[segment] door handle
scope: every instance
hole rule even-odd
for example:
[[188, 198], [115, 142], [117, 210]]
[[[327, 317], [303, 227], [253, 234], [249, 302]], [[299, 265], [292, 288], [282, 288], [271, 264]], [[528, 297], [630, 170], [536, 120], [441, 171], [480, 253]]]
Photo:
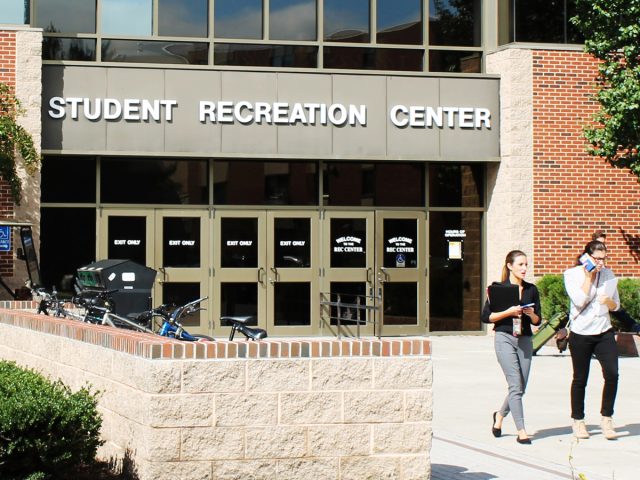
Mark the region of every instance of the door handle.
[[366, 272], [366, 281], [370, 286], [372, 283], [372, 277], [373, 271], [371, 267], [367, 267]]
[[258, 283], [264, 286], [265, 285], [264, 280], [264, 275], [266, 272], [264, 268], [263, 267], [259, 267], [257, 273], [257, 277]]
[[166, 270], [164, 267], [160, 267], [157, 269], [161, 272], [162, 276], [162, 280], [159, 280], [159, 283], [162, 284], [166, 282], [167, 275], [166, 274]]
[[390, 277], [385, 267], [379, 267], [378, 280], [381, 284], [390, 280]]
[[278, 271], [276, 267], [270, 267], [270, 270], [273, 274], [273, 278], [269, 278], [269, 282], [273, 285], [275, 282], [279, 281], [279, 276]]

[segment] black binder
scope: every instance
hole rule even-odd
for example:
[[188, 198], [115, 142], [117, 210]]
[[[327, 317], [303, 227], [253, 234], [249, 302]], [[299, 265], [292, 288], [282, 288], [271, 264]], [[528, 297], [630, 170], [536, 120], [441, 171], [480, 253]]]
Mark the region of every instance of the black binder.
[[501, 312], [513, 306], [520, 305], [519, 293], [519, 289], [518, 285], [513, 285], [509, 284], [507, 285], [495, 283], [488, 287], [489, 304], [491, 312]]

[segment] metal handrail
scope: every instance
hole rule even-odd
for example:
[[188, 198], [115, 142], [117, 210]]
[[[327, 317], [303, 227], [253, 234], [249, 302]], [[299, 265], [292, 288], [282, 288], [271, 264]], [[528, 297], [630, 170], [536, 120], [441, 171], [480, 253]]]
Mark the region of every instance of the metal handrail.
[[[374, 336], [377, 330], [377, 337], [381, 338], [381, 327], [377, 324], [375, 313], [380, 310], [380, 296], [370, 295], [347, 294], [335, 292], [320, 292], [321, 318], [326, 318], [329, 322], [336, 319], [337, 334], [337, 338], [341, 339], [341, 322], [356, 322], [356, 337], [360, 339], [360, 328], [361, 324], [373, 324], [374, 332]], [[329, 307], [329, 313], [332, 306], [337, 309], [336, 316], [329, 315], [322, 317], [322, 307]], [[355, 318], [347, 318], [341, 314], [344, 309], [350, 309], [355, 310], [356, 314]], [[343, 295], [351, 298], [355, 298], [355, 303], [342, 301]], [[373, 305], [367, 305], [368, 300], [372, 301]], [[364, 311], [365, 318], [361, 318]]]

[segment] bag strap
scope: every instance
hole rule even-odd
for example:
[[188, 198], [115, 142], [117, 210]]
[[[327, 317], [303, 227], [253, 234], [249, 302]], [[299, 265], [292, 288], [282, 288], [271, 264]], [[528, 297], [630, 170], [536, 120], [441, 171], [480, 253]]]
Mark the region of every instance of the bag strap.
[[[588, 306], [590, 306], [597, 296], [597, 290], [595, 294], [593, 297], [590, 298], [590, 299], [580, 310], [574, 317], [569, 319], [569, 320], [564, 328], [569, 332], [570, 330], [570, 326], [573, 320], [577, 319]], [[595, 288], [597, 289], [599, 285], [600, 273], [598, 271], [597, 275]]]

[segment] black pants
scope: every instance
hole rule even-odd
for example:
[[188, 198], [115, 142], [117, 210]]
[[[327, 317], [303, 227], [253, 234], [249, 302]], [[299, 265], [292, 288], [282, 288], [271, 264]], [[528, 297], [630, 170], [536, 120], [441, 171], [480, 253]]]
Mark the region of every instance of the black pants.
[[609, 417], [613, 415], [618, 382], [618, 353], [613, 329], [598, 335], [581, 335], [571, 332], [569, 340], [569, 345], [573, 367], [573, 379], [571, 387], [571, 418], [579, 420], [584, 419], [584, 408], [585, 390], [588, 378], [591, 358], [594, 353], [602, 368], [604, 383], [601, 407], [601, 415]]

